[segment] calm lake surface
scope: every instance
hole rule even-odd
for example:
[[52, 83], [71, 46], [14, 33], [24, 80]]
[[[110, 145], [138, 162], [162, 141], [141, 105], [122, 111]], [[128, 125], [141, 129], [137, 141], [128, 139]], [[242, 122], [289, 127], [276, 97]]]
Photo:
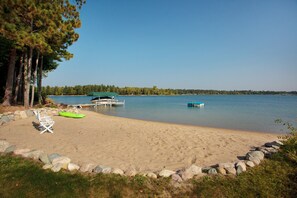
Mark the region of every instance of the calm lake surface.
[[[296, 126], [297, 120], [297, 96], [265, 95], [196, 95], [194, 96], [121, 96], [117, 98], [126, 102], [125, 106], [121, 107], [100, 107], [92, 110], [102, 113], [115, 116], [155, 121], [192, 125], [244, 130], [280, 133], [284, 127], [274, 123], [275, 119], [281, 119], [290, 122]], [[85, 96], [48, 96], [58, 103], [71, 104], [79, 104], [90, 103], [91, 97]], [[198, 101], [206, 103], [203, 108], [187, 108], [187, 102]]]

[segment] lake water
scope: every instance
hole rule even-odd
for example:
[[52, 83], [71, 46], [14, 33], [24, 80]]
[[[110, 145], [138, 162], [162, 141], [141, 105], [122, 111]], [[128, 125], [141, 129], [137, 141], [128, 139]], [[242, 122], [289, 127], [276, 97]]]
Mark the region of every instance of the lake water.
[[[106, 114], [115, 116], [155, 121], [192, 125], [204, 126], [222, 128], [233, 129], [279, 133], [281, 132], [282, 126], [273, 122], [277, 119], [281, 119], [290, 122], [296, 126], [297, 118], [297, 96], [265, 95], [197, 95], [193, 96], [121, 96], [116, 99], [125, 100], [125, 106], [121, 107], [99, 107], [96, 111]], [[91, 97], [85, 96], [50, 96], [56, 103], [73, 104], [77, 104], [90, 103]], [[198, 101], [206, 103], [203, 108], [191, 108], [187, 107], [187, 102]]]

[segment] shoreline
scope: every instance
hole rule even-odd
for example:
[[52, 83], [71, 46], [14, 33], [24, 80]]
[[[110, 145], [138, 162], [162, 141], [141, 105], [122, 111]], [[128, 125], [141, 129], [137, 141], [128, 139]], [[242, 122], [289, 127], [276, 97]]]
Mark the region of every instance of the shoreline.
[[260, 146], [266, 142], [276, 140], [279, 135], [247, 131], [243, 131], [205, 127], [191, 126], [138, 120], [101, 114], [96, 112], [82, 110], [82, 113], [86, 114], [86, 118], [80, 119], [74, 119], [57, 116], [52, 116], [55, 121], [54, 130], [54, 134], [47, 133], [40, 135], [38, 130], [33, 127], [33, 123], [37, 122], [35, 118], [28, 118], [23, 120], [19, 120], [0, 127], [0, 139], [4, 139], [20, 148], [40, 149], [47, 153], [59, 153], [63, 155], [68, 156], [76, 163], [80, 165], [89, 163], [106, 165], [126, 170], [132, 167], [140, 171], [150, 170], [155, 171], [165, 168], [176, 170], [194, 164], [201, 166], [209, 166], [218, 163], [237, 161], [239, 156], [245, 155], [252, 147]]

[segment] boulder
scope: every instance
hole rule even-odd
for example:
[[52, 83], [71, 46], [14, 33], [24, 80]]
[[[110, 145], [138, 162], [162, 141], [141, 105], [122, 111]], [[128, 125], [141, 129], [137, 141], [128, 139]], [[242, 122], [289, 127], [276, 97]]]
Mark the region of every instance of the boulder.
[[173, 171], [164, 169], [160, 171], [158, 175], [161, 177], [169, 177], [177, 172]]
[[30, 152], [30, 149], [18, 149], [14, 151], [14, 154], [17, 155], [22, 155], [22, 154]]
[[234, 163], [221, 163], [217, 164], [217, 167], [228, 168], [234, 168], [234, 166], [235, 168]]
[[251, 161], [256, 165], [259, 165], [261, 161], [259, 160], [261, 159], [255, 158]]
[[157, 175], [156, 174], [152, 172], [149, 172], [145, 175], [148, 177], [156, 179], [157, 177]]
[[68, 165], [71, 161], [71, 159], [67, 157], [63, 156], [59, 156], [61, 157], [54, 158], [52, 161], [53, 166], [55, 166], [57, 164], [61, 164], [62, 168], [67, 169], [68, 167]]
[[79, 170], [82, 172], [92, 172], [93, 170], [96, 166], [95, 164], [85, 164], [81, 166]]
[[4, 152], [7, 153], [13, 153], [16, 149], [16, 145], [10, 145], [10, 146], [6, 148]]
[[236, 172], [237, 176], [238, 175], [242, 173], [243, 171], [244, 173], [244, 171], [241, 165], [239, 165], [238, 167], [237, 165]]
[[50, 169], [54, 166], [51, 164], [46, 164], [41, 168], [46, 169]]
[[48, 155], [48, 157], [51, 163], [52, 163], [52, 161], [56, 158], [61, 157], [61, 155], [56, 153], [51, 153], [53, 154]]
[[118, 168], [115, 168], [111, 170], [111, 173], [115, 174], [124, 175], [124, 171]]
[[181, 175], [179, 175], [175, 173], [176, 174], [173, 174], [171, 175], [171, 179], [176, 182], [181, 182], [184, 180], [179, 176]]
[[260, 151], [250, 151], [252, 152], [248, 152], [246, 155], [246, 159], [252, 161], [256, 160], [254, 159], [263, 160], [264, 158], [264, 153]]
[[265, 146], [268, 147], [278, 146], [279, 147], [283, 145], [283, 142], [282, 142], [278, 140], [275, 141], [266, 143], [265, 142]]
[[208, 171], [213, 167], [207, 166], [209, 167], [204, 167], [201, 169], [202, 173], [208, 173]]
[[52, 165], [54, 166], [50, 169], [54, 172], [59, 172], [63, 167], [64, 169], [64, 164], [56, 163], [58, 164]]
[[39, 156], [44, 153], [43, 151], [39, 150], [35, 150], [22, 154], [23, 157], [27, 157], [31, 158], [35, 160], [39, 159]]
[[15, 119], [14, 114], [10, 114], [12, 115], [7, 115], [7, 116], [10, 121], [14, 121]]
[[4, 124], [10, 122], [10, 120], [8, 116], [2, 116], [1, 119], [2, 124]]
[[25, 112], [28, 118], [29, 117], [34, 116], [34, 114], [32, 110], [26, 110]]
[[272, 145], [272, 149], [273, 147], [274, 149], [279, 150], [280, 148], [280, 146], [274, 145]]
[[125, 175], [128, 176], [132, 177], [136, 175], [137, 173], [137, 172], [134, 168], [130, 168], [125, 171]]
[[214, 168], [212, 168], [208, 170], [208, 174], [217, 174], [217, 170]]
[[20, 115], [14, 115], [14, 120], [16, 121], [21, 119]]
[[112, 171], [111, 167], [106, 166], [102, 165], [99, 165], [97, 166], [93, 169], [94, 174], [95, 173], [106, 173], [104, 174], [108, 173], [111, 173], [111, 169]]
[[244, 161], [240, 161], [236, 163], [236, 168], [238, 168], [240, 166], [243, 172], [246, 171], [246, 165]]
[[8, 142], [4, 140], [0, 140], [0, 152], [3, 152], [10, 146]]
[[51, 163], [47, 154], [43, 153], [41, 153], [39, 157], [39, 160], [45, 164], [50, 164]]
[[226, 173], [229, 174], [236, 175], [236, 169], [231, 167], [226, 167], [228, 168], [224, 168], [226, 169]]
[[28, 117], [25, 111], [20, 111], [20, 114], [19, 114], [22, 119], [24, 119]]
[[219, 174], [226, 175], [226, 171], [225, 168], [221, 167], [217, 167], [216, 169]]
[[72, 163], [69, 163], [67, 169], [70, 171], [79, 170], [80, 167], [76, 164]]
[[245, 162], [248, 167], [254, 167], [255, 166], [254, 162], [250, 161], [247, 161]]

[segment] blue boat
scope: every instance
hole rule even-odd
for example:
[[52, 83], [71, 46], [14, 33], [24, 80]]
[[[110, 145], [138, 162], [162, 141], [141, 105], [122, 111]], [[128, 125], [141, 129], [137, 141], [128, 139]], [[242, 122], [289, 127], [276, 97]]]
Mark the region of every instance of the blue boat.
[[200, 107], [204, 106], [204, 103], [202, 102], [189, 102], [187, 106], [190, 107]]

